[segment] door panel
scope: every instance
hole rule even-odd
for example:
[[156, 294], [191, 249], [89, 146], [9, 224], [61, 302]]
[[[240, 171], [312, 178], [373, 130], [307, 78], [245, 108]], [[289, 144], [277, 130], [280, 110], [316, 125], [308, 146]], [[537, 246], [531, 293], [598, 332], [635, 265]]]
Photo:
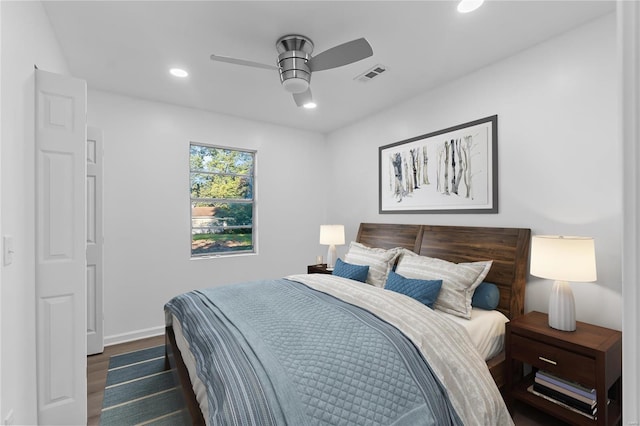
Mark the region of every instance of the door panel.
[[84, 81], [43, 71], [35, 70], [36, 106], [35, 122], [36, 200], [36, 257], [35, 261], [37, 322], [36, 339], [38, 414], [38, 424], [85, 424], [87, 419], [86, 378], [86, 283], [85, 171], [86, 117], [86, 85]]

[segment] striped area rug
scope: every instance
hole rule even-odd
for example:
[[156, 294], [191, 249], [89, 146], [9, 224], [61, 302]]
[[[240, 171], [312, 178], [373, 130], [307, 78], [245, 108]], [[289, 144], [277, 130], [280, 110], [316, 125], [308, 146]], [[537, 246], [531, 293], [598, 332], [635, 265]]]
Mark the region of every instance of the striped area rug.
[[176, 387], [171, 370], [164, 370], [164, 362], [165, 346], [158, 346], [133, 352], [112, 356], [110, 359], [100, 421], [101, 426], [148, 425], [160, 426], [165, 425], [179, 425], [186, 424], [184, 406], [181, 395]]

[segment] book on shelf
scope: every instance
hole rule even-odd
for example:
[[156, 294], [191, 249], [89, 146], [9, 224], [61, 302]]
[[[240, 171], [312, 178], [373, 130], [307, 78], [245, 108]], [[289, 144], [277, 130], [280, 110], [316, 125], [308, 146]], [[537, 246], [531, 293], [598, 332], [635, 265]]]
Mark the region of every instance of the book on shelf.
[[546, 371], [542, 370], [538, 370], [535, 375], [537, 379], [539, 377], [549, 382], [573, 392], [583, 396], [589, 399], [596, 400], [596, 390], [593, 388], [588, 388], [582, 385], [575, 382], [572, 382], [554, 375]]
[[562, 393], [546, 387], [537, 383], [533, 383], [533, 390], [550, 398], [556, 401], [561, 402], [575, 409], [586, 414], [595, 415], [597, 408], [596, 404], [591, 405], [577, 400]]
[[585, 412], [579, 410], [553, 398], [546, 395], [538, 392], [534, 389], [534, 385], [530, 385], [527, 389], [527, 391], [535, 395], [569, 410], [576, 413], [586, 417], [592, 420], [598, 419], [595, 411], [594, 414], [589, 414]]
[[596, 398], [588, 398], [566, 387], [559, 386], [552, 382], [546, 380], [544, 377], [536, 375], [534, 382], [546, 387], [566, 395], [577, 400], [589, 405], [593, 407], [596, 405]]

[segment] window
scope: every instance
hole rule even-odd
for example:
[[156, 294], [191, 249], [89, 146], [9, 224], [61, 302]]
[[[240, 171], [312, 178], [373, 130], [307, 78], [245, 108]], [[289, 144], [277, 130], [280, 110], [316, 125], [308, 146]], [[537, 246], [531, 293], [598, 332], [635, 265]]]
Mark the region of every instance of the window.
[[254, 217], [255, 207], [254, 188], [255, 152], [191, 143], [190, 149], [191, 255], [193, 257], [254, 252]]

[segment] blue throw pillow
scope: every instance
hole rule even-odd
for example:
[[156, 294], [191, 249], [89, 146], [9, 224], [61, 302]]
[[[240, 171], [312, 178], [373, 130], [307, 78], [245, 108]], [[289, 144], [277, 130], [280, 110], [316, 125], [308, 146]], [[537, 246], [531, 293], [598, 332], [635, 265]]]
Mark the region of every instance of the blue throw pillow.
[[367, 276], [368, 276], [369, 266], [365, 265], [359, 265], [351, 264], [344, 262], [338, 257], [332, 274], [338, 276], [362, 282], [366, 282]]
[[436, 300], [440, 291], [442, 284], [442, 280], [432, 280], [412, 279], [406, 278], [390, 270], [386, 283], [385, 288], [411, 297], [431, 308]]
[[482, 282], [475, 290], [472, 298], [471, 305], [475, 307], [487, 310], [493, 310], [497, 308], [499, 304], [500, 298], [500, 293], [499, 288], [495, 284], [487, 282]]

